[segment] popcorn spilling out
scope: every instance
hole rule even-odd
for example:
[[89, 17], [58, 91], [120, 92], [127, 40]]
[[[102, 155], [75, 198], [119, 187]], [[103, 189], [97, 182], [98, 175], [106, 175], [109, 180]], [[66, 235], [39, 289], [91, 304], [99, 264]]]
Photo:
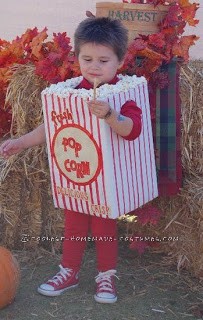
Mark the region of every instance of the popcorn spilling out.
[[[43, 93], [49, 95], [54, 94], [62, 98], [66, 97], [68, 93], [69, 94], [72, 94], [85, 99], [93, 99], [94, 97], [94, 89], [87, 90], [85, 89], [75, 89], [79, 84], [82, 81], [83, 77], [82, 76], [69, 79], [63, 82], [60, 82], [56, 84], [53, 84], [49, 87], [44, 90]], [[97, 88], [97, 98], [105, 98], [107, 95], [122, 92], [126, 92], [130, 89], [135, 87], [135, 85], [137, 85], [146, 81], [144, 77], [138, 77], [135, 75], [131, 76], [118, 74], [118, 79], [119, 77], [120, 81], [118, 81], [116, 85], [110, 84], [104, 84]]]

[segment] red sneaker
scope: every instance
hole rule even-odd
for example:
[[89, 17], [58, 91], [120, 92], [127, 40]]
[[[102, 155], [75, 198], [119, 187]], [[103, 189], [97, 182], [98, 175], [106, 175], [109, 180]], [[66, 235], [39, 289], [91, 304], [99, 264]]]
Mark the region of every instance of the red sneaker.
[[94, 296], [95, 300], [100, 303], [113, 303], [117, 301], [116, 291], [114, 283], [114, 279], [116, 271], [117, 270], [109, 270], [105, 272], [99, 272], [95, 279], [97, 284], [96, 294]]
[[45, 283], [40, 285], [37, 290], [40, 294], [47, 296], [57, 296], [61, 294], [65, 291], [71, 288], [78, 286], [78, 281], [79, 283], [78, 276], [78, 272], [68, 268], [64, 268], [62, 265], [59, 265], [60, 270], [53, 278], [49, 280]]

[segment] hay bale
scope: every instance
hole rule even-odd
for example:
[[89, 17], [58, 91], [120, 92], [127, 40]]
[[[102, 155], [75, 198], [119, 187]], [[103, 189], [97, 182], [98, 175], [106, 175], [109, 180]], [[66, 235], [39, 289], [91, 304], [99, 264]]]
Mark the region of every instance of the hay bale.
[[181, 106], [182, 120], [182, 162], [183, 166], [184, 174], [203, 174], [203, 113], [202, 109], [203, 103], [203, 60], [198, 60], [190, 63], [181, 68], [180, 87]]
[[158, 252], [167, 253], [163, 263], [174, 265], [176, 265], [179, 272], [183, 268], [188, 270], [195, 276], [199, 278], [203, 278], [203, 176], [191, 176], [184, 180], [184, 186], [178, 195], [171, 197], [161, 197], [152, 201], [152, 204], [159, 208], [163, 213], [160, 220], [157, 225], [149, 224], [143, 226], [138, 222], [133, 222], [128, 216], [124, 220], [126, 227], [128, 237], [140, 235], [146, 239], [150, 239], [159, 246], [152, 249]]
[[203, 278], [203, 176], [189, 176], [185, 179], [183, 188], [179, 195], [170, 199], [170, 206], [168, 203], [168, 199], [160, 199], [159, 206], [165, 213], [164, 218], [160, 223], [162, 234], [168, 237], [178, 237], [178, 241], [172, 242], [168, 242], [162, 249], [169, 255], [167, 260], [177, 264], [178, 272], [182, 268], [188, 269], [191, 273], [200, 278]]
[[[7, 168], [7, 162], [1, 162], [1, 166], [4, 170], [5, 174], [1, 180], [0, 190], [1, 216], [3, 220], [7, 217], [5, 226], [5, 220], [0, 226], [4, 244], [11, 248], [22, 249], [26, 243], [22, 241], [23, 235], [34, 235], [39, 236], [41, 233], [41, 226], [42, 222], [40, 217], [41, 207], [41, 202], [40, 183], [42, 174], [37, 166], [36, 160], [39, 154], [35, 148], [31, 151], [29, 151], [29, 161], [26, 152], [18, 156], [12, 157], [10, 166]], [[27, 244], [28, 248], [31, 245], [30, 240]]]
[[[20, 215], [20, 201], [21, 187], [19, 183], [19, 174], [15, 174], [12, 176], [7, 176], [5, 183], [1, 189], [0, 196], [0, 242], [10, 247], [14, 247], [15, 243], [15, 233], [17, 229], [18, 222], [18, 218]], [[0, 165], [1, 169], [3, 164], [1, 159]]]
[[27, 64], [25, 65], [15, 65], [12, 69], [14, 73], [9, 84], [6, 97], [6, 104], [11, 105], [12, 109], [12, 126], [11, 130], [12, 136], [17, 137], [21, 136], [26, 133], [32, 130], [36, 127], [43, 122], [42, 106], [41, 101], [41, 92], [49, 83], [45, 81], [39, 77], [35, 75], [35, 66], [31, 64]]
[[[58, 210], [57, 216], [53, 205], [50, 187], [48, 163], [46, 149], [44, 145], [26, 150], [19, 154], [13, 156], [8, 160], [1, 159], [0, 164], [1, 175], [0, 178], [0, 201], [1, 205], [0, 210], [0, 226], [1, 242], [10, 248], [23, 249], [26, 245], [26, 248], [33, 248], [42, 245], [54, 252], [55, 244], [58, 249], [62, 245], [52, 243], [49, 239], [54, 236], [62, 234], [61, 225], [62, 215], [62, 211]], [[43, 118], [41, 100], [41, 91], [49, 84], [35, 75], [35, 67], [32, 65], [17, 65], [8, 88], [6, 103], [12, 106], [13, 119], [12, 120], [11, 137], [16, 138], [32, 130], [43, 122]], [[60, 222], [58, 229], [58, 221]]]

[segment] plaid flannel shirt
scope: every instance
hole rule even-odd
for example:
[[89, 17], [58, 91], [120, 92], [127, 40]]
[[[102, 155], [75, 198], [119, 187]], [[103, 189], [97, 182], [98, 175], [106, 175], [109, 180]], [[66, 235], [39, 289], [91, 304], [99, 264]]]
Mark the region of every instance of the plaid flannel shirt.
[[169, 84], [165, 89], [157, 89], [155, 94], [151, 97], [150, 102], [152, 104], [152, 108], [156, 110], [156, 115], [155, 120], [152, 124], [153, 128], [157, 171], [159, 194], [160, 196], [167, 195], [173, 195], [177, 194], [182, 184], [182, 169], [181, 160], [180, 137], [180, 108], [179, 85], [179, 67], [175, 61], [161, 67], [162, 71], [168, 72]]

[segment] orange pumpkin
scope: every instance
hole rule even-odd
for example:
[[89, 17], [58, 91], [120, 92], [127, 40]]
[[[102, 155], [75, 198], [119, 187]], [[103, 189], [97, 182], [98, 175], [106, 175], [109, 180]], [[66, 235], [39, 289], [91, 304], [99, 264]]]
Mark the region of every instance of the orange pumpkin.
[[11, 303], [15, 297], [16, 293], [20, 280], [20, 269], [19, 265], [17, 261], [10, 251], [4, 247], [0, 246], [0, 309], [1, 309]]

